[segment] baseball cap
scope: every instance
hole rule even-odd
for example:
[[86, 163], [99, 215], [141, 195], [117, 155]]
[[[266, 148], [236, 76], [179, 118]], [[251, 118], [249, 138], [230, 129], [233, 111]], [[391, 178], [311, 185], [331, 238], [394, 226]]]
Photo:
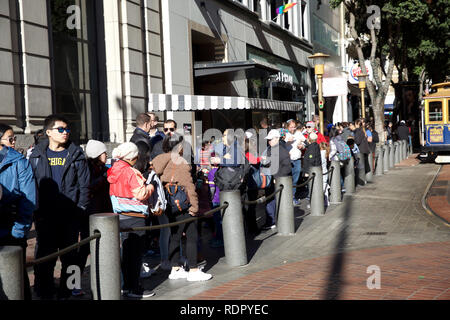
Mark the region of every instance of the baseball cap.
[[101, 155], [102, 153], [107, 152], [107, 149], [104, 143], [96, 140], [89, 140], [86, 146], [86, 154], [88, 158], [90, 158], [94, 159]]
[[402, 120], [401, 119], [400, 124], [405, 124], [405, 122], [406, 121]]
[[306, 127], [315, 127], [315, 123], [312, 121], [308, 121], [306, 125]]
[[281, 137], [280, 132], [276, 129], [272, 129], [265, 138], [265, 139], [270, 140], [275, 138], [279, 138]]

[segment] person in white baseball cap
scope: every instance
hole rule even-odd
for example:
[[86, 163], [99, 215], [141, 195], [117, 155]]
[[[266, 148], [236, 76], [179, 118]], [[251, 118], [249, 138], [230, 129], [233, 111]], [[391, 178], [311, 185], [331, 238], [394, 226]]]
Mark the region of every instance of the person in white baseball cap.
[[87, 158], [90, 159], [95, 159], [104, 154], [105, 158], [105, 164], [106, 162], [107, 150], [106, 145], [102, 142], [95, 140], [89, 140], [86, 146], [86, 150], [85, 150]]
[[272, 129], [265, 138], [265, 139], [270, 140], [274, 140], [272, 139], [278, 138], [278, 140], [281, 136], [279, 130], [275, 129]]

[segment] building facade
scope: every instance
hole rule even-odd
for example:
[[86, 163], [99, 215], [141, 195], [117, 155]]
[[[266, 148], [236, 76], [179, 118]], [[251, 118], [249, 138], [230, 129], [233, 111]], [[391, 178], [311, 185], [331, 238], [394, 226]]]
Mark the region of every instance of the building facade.
[[320, 9], [315, 1], [297, 1], [297, 5], [281, 16], [275, 10], [290, 1], [283, 0], [16, 0], [0, 0], [0, 94], [3, 98], [0, 106], [0, 121], [12, 125], [17, 134], [29, 135], [41, 127], [46, 116], [56, 112], [64, 114], [72, 124], [74, 140], [80, 143], [93, 139], [120, 143], [129, 139], [134, 129], [134, 120], [137, 114], [147, 111], [155, 111], [161, 120], [171, 118], [196, 137], [209, 128], [240, 127], [246, 129], [257, 125], [264, 116], [275, 124], [294, 117], [305, 122], [316, 112], [314, 100], [315, 84], [312, 62], [308, 57], [318, 50], [332, 55], [331, 61], [340, 62], [339, 45], [336, 51], [334, 38], [339, 32], [339, 20], [326, 3]]

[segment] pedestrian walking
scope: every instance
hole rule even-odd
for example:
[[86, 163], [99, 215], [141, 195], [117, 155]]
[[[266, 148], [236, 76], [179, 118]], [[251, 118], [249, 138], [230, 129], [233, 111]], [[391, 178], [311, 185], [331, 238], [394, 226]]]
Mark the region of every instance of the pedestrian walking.
[[[63, 116], [55, 114], [47, 117], [44, 122], [44, 129], [48, 139], [42, 141], [36, 145], [30, 157], [30, 162], [37, 181], [38, 191], [38, 207], [35, 213], [35, 224], [37, 235], [36, 259], [43, 257], [78, 242], [80, 217], [86, 215], [89, 202], [89, 194], [90, 174], [86, 159], [82, 149], [70, 140], [70, 128], [69, 123]], [[51, 299], [56, 292], [53, 276], [56, 259], [34, 266], [35, 282], [35, 290], [40, 299]], [[62, 263], [60, 284], [57, 294], [57, 299], [67, 299], [72, 291], [67, 286], [68, 273], [67, 268], [72, 265], [77, 265], [79, 259], [76, 251], [72, 251], [59, 257]]]
[[[166, 193], [168, 204], [166, 211], [170, 222], [180, 222], [198, 214], [199, 209], [198, 198], [195, 190], [195, 186], [192, 180], [190, 164], [182, 157], [184, 144], [182, 135], [174, 134], [164, 138], [162, 146], [164, 153], [159, 155], [152, 161], [155, 172], [160, 176], [160, 179], [166, 189]], [[174, 280], [177, 279], [186, 279], [189, 281], [205, 281], [212, 278], [211, 274], [204, 273], [201, 269], [197, 267], [197, 241], [198, 235], [196, 222], [191, 221], [172, 227], [169, 248], [169, 258], [172, 263], [172, 269], [168, 279]], [[186, 237], [186, 250], [183, 250], [187, 258], [187, 263], [186, 267], [180, 264], [180, 247], [183, 234], [184, 233]]]
[[30, 285], [27, 271], [25, 267], [26, 259], [27, 237], [32, 224], [33, 214], [36, 203], [36, 183], [30, 163], [23, 155], [3, 143], [7, 142], [11, 145], [10, 141], [12, 129], [10, 126], [0, 123], [0, 214], [0, 246], [18, 246], [22, 248], [24, 289], [24, 296], [25, 300], [31, 300], [31, 296]]
[[[148, 200], [155, 188], [153, 184], [146, 184], [146, 180], [143, 176], [140, 171], [134, 168], [138, 158], [138, 148], [133, 142], [127, 142], [120, 145], [113, 150], [112, 157], [117, 159], [107, 173], [107, 179], [110, 184], [110, 196], [114, 212], [120, 214], [119, 218], [120, 228], [132, 228], [145, 226], [145, 218], [149, 215]], [[122, 247], [122, 256], [121, 267], [123, 278], [123, 292], [126, 296], [134, 298], [144, 298], [154, 296], [154, 292], [141, 287], [139, 280], [142, 264], [142, 259], [144, 248], [144, 241], [145, 231], [135, 231], [131, 232], [121, 233]]]

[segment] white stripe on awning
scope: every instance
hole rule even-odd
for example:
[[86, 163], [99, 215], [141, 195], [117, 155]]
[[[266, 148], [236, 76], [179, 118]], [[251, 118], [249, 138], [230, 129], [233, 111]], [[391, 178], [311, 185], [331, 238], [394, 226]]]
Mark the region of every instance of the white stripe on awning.
[[207, 110], [225, 109], [228, 110], [251, 110], [255, 109], [264, 110], [291, 111], [296, 112], [302, 110], [304, 106], [302, 102], [293, 102], [264, 99], [241, 97], [219, 96], [184, 95], [152, 94], [149, 98], [149, 111], [184, 111]]

